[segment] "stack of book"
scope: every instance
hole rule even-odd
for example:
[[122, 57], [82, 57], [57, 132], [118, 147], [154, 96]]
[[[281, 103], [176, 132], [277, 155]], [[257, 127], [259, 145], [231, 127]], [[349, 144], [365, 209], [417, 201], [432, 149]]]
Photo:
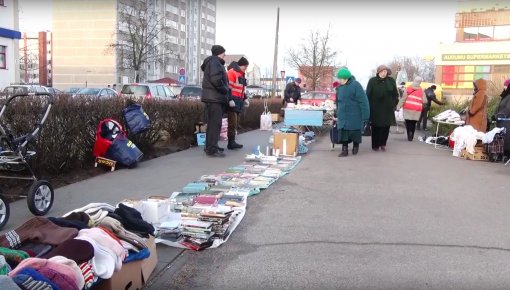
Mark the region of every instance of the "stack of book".
[[196, 250], [200, 250], [208, 247], [212, 245], [213, 241], [212, 237], [216, 234], [212, 230], [213, 223], [206, 221], [195, 220], [189, 219], [191, 220], [181, 220], [182, 234], [184, 238], [181, 244], [191, 249]]
[[163, 222], [158, 228], [158, 238], [159, 238], [175, 242], [179, 241], [182, 237], [181, 229], [179, 227], [179, 222], [175, 222], [171, 221], [173, 222]]
[[229, 229], [231, 220], [230, 221], [231, 216], [234, 211], [232, 210], [224, 210], [217, 208], [209, 211], [205, 211], [200, 214], [200, 221], [212, 222], [212, 231], [214, 234], [214, 238], [222, 239], [226, 239], [230, 233]]

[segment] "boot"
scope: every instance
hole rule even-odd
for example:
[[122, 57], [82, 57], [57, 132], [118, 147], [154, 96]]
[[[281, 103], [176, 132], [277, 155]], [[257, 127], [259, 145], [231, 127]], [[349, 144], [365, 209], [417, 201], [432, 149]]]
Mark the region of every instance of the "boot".
[[243, 145], [241, 144], [236, 143], [235, 140], [230, 141], [230, 139], [227, 146], [227, 147], [229, 150], [233, 150], [243, 148]]
[[407, 137], [408, 141], [412, 141], [413, 139], [413, 134], [414, 136], [413, 131], [412, 133], [409, 129], [407, 132]]
[[337, 156], [340, 157], [344, 157], [348, 156], [348, 145], [342, 145], [342, 152]]
[[353, 143], [353, 147], [352, 152], [353, 155], [357, 155], [357, 154], [359, 150], [359, 143]]

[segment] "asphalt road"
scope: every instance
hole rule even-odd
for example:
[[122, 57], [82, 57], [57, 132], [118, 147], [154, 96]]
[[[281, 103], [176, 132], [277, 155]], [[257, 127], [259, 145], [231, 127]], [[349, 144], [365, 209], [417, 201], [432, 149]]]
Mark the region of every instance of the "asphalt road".
[[146, 286], [151, 289], [510, 289], [510, 195], [509, 186], [510, 166], [485, 162], [464, 160], [452, 157], [451, 153], [417, 141], [408, 142], [403, 134], [390, 134], [387, 152], [373, 152], [370, 148], [370, 138], [365, 139], [357, 156], [337, 158], [340, 148], [331, 151], [327, 135], [314, 144], [309, 153], [293, 171], [261, 194], [250, 199], [246, 216], [227, 243], [218, 248], [201, 252], [185, 251], [178, 255]]

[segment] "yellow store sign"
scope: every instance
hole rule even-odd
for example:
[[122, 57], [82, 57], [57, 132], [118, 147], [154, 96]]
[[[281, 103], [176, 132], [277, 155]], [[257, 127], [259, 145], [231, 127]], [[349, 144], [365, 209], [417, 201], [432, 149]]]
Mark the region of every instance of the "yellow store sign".
[[469, 61], [490, 60], [510, 60], [510, 53], [482, 53], [480, 54], [443, 54], [442, 56], [442, 60], [445, 61]]

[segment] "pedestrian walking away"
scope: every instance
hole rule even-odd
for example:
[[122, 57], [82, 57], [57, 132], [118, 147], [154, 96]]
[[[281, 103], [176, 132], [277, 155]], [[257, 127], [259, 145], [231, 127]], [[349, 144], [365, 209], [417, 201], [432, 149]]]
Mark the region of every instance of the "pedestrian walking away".
[[422, 112], [423, 104], [426, 103], [426, 98], [423, 90], [421, 87], [422, 78], [417, 75], [411, 85], [405, 89], [404, 93], [397, 106], [397, 111], [403, 108], [403, 114], [406, 126], [407, 135], [408, 141], [413, 141], [415, 131], [417, 122], [419, 119]]
[[283, 104], [285, 107], [287, 103], [292, 103], [297, 104], [299, 99], [301, 98], [301, 87], [300, 89], [301, 80], [300, 78], [296, 78], [293, 82], [289, 82], [286, 86], [285, 90], [284, 91], [284, 99]]
[[437, 89], [436, 85], [433, 85], [424, 90], [424, 94], [425, 93], [426, 100], [423, 104], [422, 109], [422, 111], [418, 120], [418, 129], [420, 129], [420, 124], [422, 124], [423, 131], [424, 130], [426, 130], [427, 126], [428, 117], [428, 113], [433, 102], [437, 104], [442, 106], [446, 104], [445, 103], [441, 101], [438, 100], [435, 91]]
[[207, 124], [205, 146], [204, 150], [207, 155], [213, 157], [224, 157], [223, 148], [219, 147], [218, 143], [220, 136], [222, 122], [222, 118], [228, 103], [228, 99], [229, 91], [227, 73], [224, 67], [225, 63], [225, 49], [220, 45], [213, 45], [211, 49], [212, 55], [206, 58], [201, 66], [203, 73], [202, 88], [203, 90], [201, 100], [206, 106], [206, 112]]
[[389, 133], [390, 126], [396, 122], [394, 113], [396, 106], [398, 103], [399, 95], [395, 80], [388, 75], [390, 75], [388, 66], [380, 65], [377, 69], [376, 76], [372, 77], [367, 84], [366, 93], [369, 101], [370, 113], [370, 120], [372, 131], [372, 149], [376, 151], [380, 150], [385, 152]]
[[236, 149], [240, 149], [244, 145], [236, 143], [236, 135], [238, 127], [239, 115], [243, 110], [244, 108], [249, 106], [249, 102], [245, 94], [245, 89], [247, 84], [245, 76], [245, 73], [249, 64], [248, 60], [244, 57], [241, 57], [237, 62], [233, 61], [228, 68], [228, 76], [230, 92], [229, 106], [227, 110], [228, 120], [228, 130], [227, 134], [228, 138], [228, 143], [227, 148], [231, 150]]
[[361, 85], [355, 78], [347, 68], [343, 68], [338, 71], [337, 75], [339, 84], [336, 90], [337, 118], [337, 122], [338, 138], [342, 145], [342, 151], [339, 155], [339, 157], [344, 157], [348, 156], [348, 143], [353, 142], [352, 154], [355, 155], [359, 152], [359, 145], [362, 141], [362, 130], [368, 121], [369, 120], [370, 112], [368, 100], [366, 94]]

